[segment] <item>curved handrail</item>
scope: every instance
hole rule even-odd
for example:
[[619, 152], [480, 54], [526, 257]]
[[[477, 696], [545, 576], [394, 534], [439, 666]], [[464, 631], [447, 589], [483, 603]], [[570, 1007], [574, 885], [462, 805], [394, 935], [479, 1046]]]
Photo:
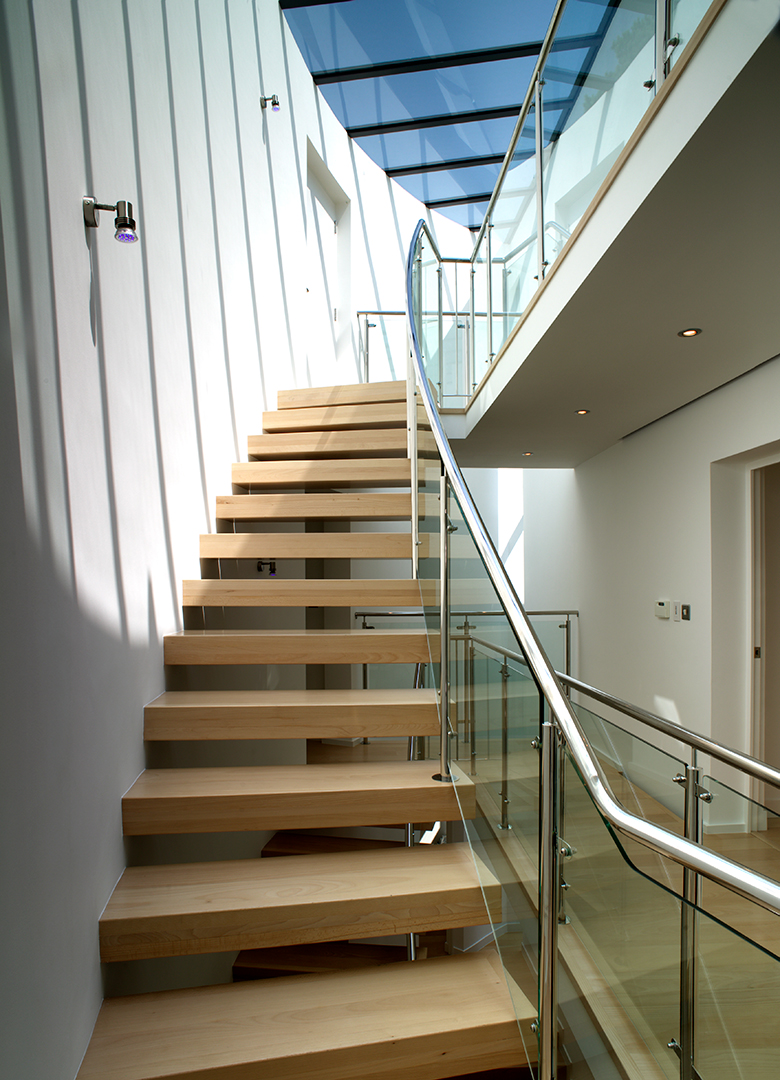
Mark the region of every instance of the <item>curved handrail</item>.
[[436, 246], [424, 221], [420, 219], [414, 233], [407, 260], [407, 317], [418, 392], [422, 399], [445, 471], [484, 565], [534, 677], [548, 703], [552, 717], [568, 748], [574, 765], [600, 814], [613, 828], [691, 870], [706, 877], [780, 915], [780, 885], [733, 862], [628, 812], [614, 798], [558, 679], [547, 659], [468, 490], [443, 429], [424, 370], [414, 317], [412, 282], [414, 255], [421, 232], [425, 233], [435, 250]]

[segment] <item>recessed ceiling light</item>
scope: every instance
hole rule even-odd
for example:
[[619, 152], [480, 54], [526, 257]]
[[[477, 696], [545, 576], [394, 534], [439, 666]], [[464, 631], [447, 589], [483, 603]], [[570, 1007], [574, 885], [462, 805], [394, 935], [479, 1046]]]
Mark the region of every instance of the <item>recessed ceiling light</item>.
[[576, 411], [576, 414], [582, 416], [589, 414], [590, 410], [586, 409], [580, 409]]
[[525, 453], [524, 451], [522, 456], [528, 457], [533, 456], [533, 452], [529, 451], [526, 451]]
[[689, 338], [697, 336], [702, 333], [702, 328], [687, 328], [678, 332], [678, 336], [686, 338]]

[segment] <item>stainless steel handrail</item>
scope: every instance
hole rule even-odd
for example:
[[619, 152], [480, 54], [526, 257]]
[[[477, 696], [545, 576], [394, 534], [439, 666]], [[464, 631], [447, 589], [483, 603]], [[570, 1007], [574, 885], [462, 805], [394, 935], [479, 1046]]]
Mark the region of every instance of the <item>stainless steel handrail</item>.
[[[354, 617], [422, 617], [424, 613], [421, 609], [405, 611], [395, 609], [391, 611], [372, 610], [368, 611], [355, 611]], [[454, 617], [471, 616], [479, 617], [486, 616], [504, 616], [503, 610], [451, 610], [450, 614]], [[526, 610], [526, 616], [579, 616], [579, 612], [575, 610]]]
[[599, 812], [613, 828], [687, 868], [705, 876], [780, 915], [780, 885], [735, 863], [628, 812], [615, 800], [585, 737], [557, 676], [547, 660], [465, 483], [444, 432], [422, 364], [421, 351], [414, 319], [412, 288], [414, 253], [422, 231], [433, 244], [425, 222], [420, 219], [411, 242], [407, 264], [407, 311], [413, 363], [417, 380], [417, 392], [423, 401], [444, 469], [496, 593], [504, 608], [512, 628], [571, 755], [574, 765]]
[[562, 683], [636, 720], [740, 770], [758, 780], [780, 787], [780, 772], [756, 758], [712, 740], [677, 724], [571, 677], [558, 673], [558, 677]]
[[[756, 758], [717, 742], [592, 686], [561, 672], [555, 672], [561, 683], [606, 705], [689, 746], [721, 761], [758, 780], [780, 787], [780, 772]], [[472, 634], [471, 641], [508, 659], [527, 665], [525, 657], [501, 645]]]

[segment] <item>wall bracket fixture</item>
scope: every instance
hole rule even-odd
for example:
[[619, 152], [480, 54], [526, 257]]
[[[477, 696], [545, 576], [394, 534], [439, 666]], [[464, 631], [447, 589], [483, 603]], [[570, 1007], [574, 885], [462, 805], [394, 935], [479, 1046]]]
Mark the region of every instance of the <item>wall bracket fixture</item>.
[[90, 228], [97, 228], [99, 224], [99, 210], [112, 211], [116, 214], [114, 223], [116, 240], [125, 243], [137, 242], [136, 223], [133, 217], [133, 208], [132, 203], [125, 201], [119, 201], [115, 204], [98, 204], [93, 196], [84, 196], [83, 201], [83, 212], [85, 225]]
[[270, 102], [273, 111], [278, 112], [280, 109], [280, 101], [278, 95], [275, 94], [270, 96], [260, 98], [261, 107], [265, 110]]

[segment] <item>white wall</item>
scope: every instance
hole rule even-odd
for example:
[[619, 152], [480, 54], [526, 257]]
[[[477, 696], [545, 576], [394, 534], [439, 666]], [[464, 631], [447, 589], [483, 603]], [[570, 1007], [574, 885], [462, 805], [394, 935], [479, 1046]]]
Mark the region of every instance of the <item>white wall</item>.
[[[776, 404], [780, 390], [779, 357], [641, 431], [573, 470], [553, 473], [525, 471], [526, 601], [531, 608], [570, 604], [580, 609], [580, 671], [582, 679], [735, 747], [751, 751], [751, 469], [780, 458], [780, 426]], [[652, 608], [657, 599], [680, 600], [691, 605], [691, 622], [660, 621]]]
[[[357, 374], [356, 309], [402, 308], [406, 246], [423, 208], [382, 174], [348, 139], [316, 92], [274, 0], [29, 0], [0, 0], [0, 161], [2, 401], [6, 628], [3, 637], [3, 924], [6, 930], [3, 994], [3, 1071], [17, 1080], [70, 1080], [77, 1068], [101, 999], [96, 920], [124, 863], [119, 798], [143, 767], [142, 706], [163, 688], [160, 635], [180, 626], [179, 578], [198, 576], [197, 534], [211, 529], [215, 494], [229, 492], [229, 469], [282, 386], [355, 380]], [[324, 281], [310, 258], [309, 146], [346, 200], [335, 281]], [[128, 198], [135, 206], [141, 242], [129, 248], [113, 242], [110, 213], [97, 231], [85, 234], [80, 200], [89, 193], [103, 203]], [[337, 331], [313, 351], [307, 332], [307, 289], [338, 296]], [[447, 252], [469, 248], [466, 231], [434, 215], [432, 225]], [[282, 111], [260, 110], [259, 98], [278, 93]]]

